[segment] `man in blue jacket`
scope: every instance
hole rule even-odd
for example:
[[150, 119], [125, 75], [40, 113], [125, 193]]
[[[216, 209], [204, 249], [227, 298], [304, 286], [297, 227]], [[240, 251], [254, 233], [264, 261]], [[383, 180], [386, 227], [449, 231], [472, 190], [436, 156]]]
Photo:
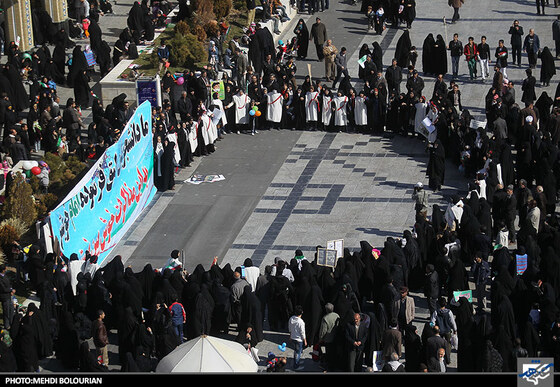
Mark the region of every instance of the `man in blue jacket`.
[[178, 302], [176, 296], [173, 303], [168, 307], [171, 317], [172, 325], [178, 337], [178, 345], [182, 344], [183, 340], [183, 327], [186, 320], [186, 314], [184, 308], [182, 304]]
[[473, 281], [475, 285], [475, 296], [477, 299], [477, 306], [479, 310], [483, 310], [486, 306], [486, 286], [489, 281], [491, 271], [488, 262], [482, 258], [482, 253], [478, 251], [475, 255], [474, 262], [471, 268], [471, 272], [473, 276]]

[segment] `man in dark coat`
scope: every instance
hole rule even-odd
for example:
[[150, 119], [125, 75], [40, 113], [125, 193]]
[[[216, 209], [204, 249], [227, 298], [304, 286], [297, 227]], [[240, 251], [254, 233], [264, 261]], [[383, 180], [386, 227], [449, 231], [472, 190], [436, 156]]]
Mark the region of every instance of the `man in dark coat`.
[[518, 66], [521, 66], [521, 57], [522, 41], [522, 37], [524, 34], [523, 27], [520, 26], [518, 20], [515, 20], [513, 24], [510, 28], [508, 32], [511, 36], [512, 58], [512, 63], [517, 63]]
[[10, 329], [14, 314], [14, 306], [12, 302], [12, 297], [16, 290], [12, 288], [11, 282], [7, 275], [7, 266], [4, 264], [0, 264], [0, 301], [2, 305], [3, 314], [4, 322], [4, 328], [8, 330]]
[[348, 323], [345, 328], [345, 340], [347, 348], [347, 354], [348, 358], [347, 367], [348, 372], [362, 372], [363, 357], [363, 353], [368, 334], [368, 330], [366, 326], [362, 321], [359, 313], [354, 313], [354, 323]]
[[326, 27], [321, 21], [320, 17], [316, 17], [316, 22], [312, 25], [310, 33], [310, 40], [313, 40], [315, 45], [318, 59], [318, 61], [323, 61], [324, 57], [323, 50], [323, 46], [327, 38], [327, 32]]
[[432, 327], [434, 335], [428, 338], [426, 342], [426, 359], [429, 359], [435, 357], [437, 358], [438, 353], [440, 349], [444, 349], [445, 353], [445, 363], [448, 364], [450, 363], [450, 354], [447, 350], [449, 346], [447, 342], [444, 338], [440, 336], [440, 331], [438, 325]]
[[437, 300], [439, 296], [440, 290], [439, 277], [437, 272], [433, 264], [428, 264], [426, 267], [426, 277], [424, 287], [424, 294], [428, 301], [428, 305], [431, 316], [437, 307]]
[[402, 80], [402, 68], [398, 64], [396, 58], [393, 58], [391, 66], [387, 67], [386, 71], [385, 78], [387, 82], [388, 90], [389, 94], [393, 92], [398, 95], [400, 92], [400, 84]]

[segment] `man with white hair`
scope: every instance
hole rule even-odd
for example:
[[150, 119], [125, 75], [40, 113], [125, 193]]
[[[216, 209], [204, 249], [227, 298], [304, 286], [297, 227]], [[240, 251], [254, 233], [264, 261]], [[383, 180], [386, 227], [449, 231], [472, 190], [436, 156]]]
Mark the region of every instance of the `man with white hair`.
[[414, 191], [412, 195], [413, 200], [415, 200], [415, 206], [416, 214], [426, 214], [428, 210], [428, 192], [423, 189], [423, 183], [419, 182], [414, 185]]

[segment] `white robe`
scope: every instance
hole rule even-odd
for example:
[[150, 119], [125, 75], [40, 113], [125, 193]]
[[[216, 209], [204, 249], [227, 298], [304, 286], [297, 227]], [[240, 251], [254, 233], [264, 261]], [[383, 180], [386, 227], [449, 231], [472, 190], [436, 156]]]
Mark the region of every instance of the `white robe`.
[[214, 99], [213, 101], [212, 99], [211, 105], [213, 105], [217, 107], [222, 113], [220, 120], [223, 128], [227, 124], [227, 120], [224, 108], [222, 101], [218, 99]]
[[241, 96], [237, 94], [233, 96], [233, 100], [235, 105], [235, 124], [248, 124], [249, 120], [248, 119], [248, 111], [251, 100], [246, 94], [241, 95]]
[[274, 90], [274, 91], [267, 93], [267, 121], [278, 123], [281, 122], [282, 117], [283, 101], [282, 94]]
[[166, 136], [169, 141], [174, 143], [174, 157], [175, 165], [179, 165], [181, 159], [180, 152], [178, 144], [178, 137], [176, 133], [170, 133]]
[[197, 122], [193, 122], [189, 131], [188, 136], [188, 140], [191, 148], [191, 152], [195, 152], [197, 148], [198, 144], [198, 124]]
[[331, 95], [323, 95], [322, 112], [322, 121], [325, 126], [329, 125], [333, 114], [332, 109], [332, 102], [333, 100]]
[[335, 105], [335, 123], [334, 121], [335, 126], [347, 126], [347, 104], [348, 98], [345, 96], [337, 96], [333, 98]]
[[315, 91], [316, 92], [307, 92], [305, 98], [305, 106], [306, 118], [306, 122], [314, 121], [314, 122], [318, 121], [319, 99], [318, 100], [319, 93]]
[[423, 127], [422, 126], [422, 122], [426, 116], [426, 111], [428, 104], [425, 102], [419, 102], [415, 104], [415, 106], [416, 110], [414, 122], [415, 131], [419, 133], [419, 128]]
[[78, 273], [82, 273], [82, 267], [84, 263], [84, 260], [80, 259], [78, 260], [70, 260], [68, 264], [68, 267], [67, 274], [69, 278], [71, 289], [74, 295], [76, 295], [76, 289], [78, 281], [77, 278]]
[[200, 118], [200, 127], [204, 141], [205, 145], [213, 144], [217, 138], [217, 130], [211, 118], [207, 113], [203, 113]]
[[363, 126], [367, 125], [367, 110], [366, 101], [364, 97], [357, 96], [355, 99], [355, 105], [354, 114], [355, 124], [359, 126]]

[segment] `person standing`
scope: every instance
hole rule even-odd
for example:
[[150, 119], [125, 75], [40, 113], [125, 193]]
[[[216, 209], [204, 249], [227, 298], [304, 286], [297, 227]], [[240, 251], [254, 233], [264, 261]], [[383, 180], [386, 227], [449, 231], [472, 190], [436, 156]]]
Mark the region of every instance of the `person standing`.
[[166, 41], [162, 38], [160, 47], [158, 47], [157, 52], [159, 64], [158, 62], [158, 73], [161, 72], [162, 68], [164, 67], [168, 67], [167, 63], [169, 63], [170, 52], [169, 49], [166, 45]]
[[556, 20], [553, 22], [552, 27], [552, 36], [555, 43], [555, 50], [556, 58], [560, 58], [560, 15], [558, 15]]
[[316, 47], [317, 57], [318, 55], [318, 61], [323, 61], [324, 57], [323, 50], [323, 46], [327, 39], [327, 33], [326, 26], [322, 23], [320, 17], [316, 17], [316, 22], [312, 25], [310, 33], [310, 40], [313, 40]]
[[490, 50], [489, 46], [486, 42], [486, 36], [482, 36], [481, 41], [478, 46], [479, 61], [481, 69], [481, 76], [483, 81], [489, 77], [489, 68]]
[[325, 349], [326, 371], [333, 371], [336, 363], [336, 359], [337, 355], [335, 338], [337, 333], [340, 317], [334, 310], [334, 305], [328, 302], [325, 306], [325, 314], [322, 318], [319, 333], [319, 341], [325, 345]]
[[[503, 77], [507, 79], [507, 70], [508, 54], [508, 50], [506, 46], [505, 48], [504, 41], [500, 39], [497, 47], [495, 53], [496, 61], [496, 65], [500, 70]], [[501, 91], [501, 85], [497, 85], [500, 87], [500, 93]]]
[[381, 344], [383, 357], [386, 361], [390, 360], [391, 353], [396, 353], [400, 359], [402, 355], [402, 334], [399, 328], [397, 318], [395, 318], [390, 321], [387, 329], [383, 333]]
[[294, 309], [294, 314], [290, 317], [288, 326], [291, 340], [294, 346], [294, 365], [293, 363], [294, 370], [303, 370], [303, 364], [301, 364], [301, 357], [303, 350], [303, 348], [307, 346], [305, 324], [304, 320], [302, 318], [303, 310], [301, 305], [296, 305]]
[[536, 0], [537, 12], [538, 15], [541, 15], [541, 7], [542, 9], [542, 14], [544, 17], [545, 13], [545, 3], [548, 1], [542, 0]]
[[301, 17], [293, 31], [296, 37], [297, 51], [297, 59], [301, 60], [306, 59], [308, 54], [309, 38], [309, 31], [305, 22]]
[[470, 80], [476, 79], [477, 75], [477, 70], [476, 63], [478, 56], [478, 51], [477, 46], [474, 42], [474, 38], [469, 36], [468, 40], [468, 44], [464, 48], [464, 53], [467, 63], [469, 71]]
[[105, 314], [103, 310], [97, 310], [97, 318], [92, 324], [92, 332], [93, 342], [96, 348], [98, 356], [101, 356], [101, 360], [104, 365], [107, 366], [109, 365], [108, 351], [108, 347], [109, 342], [106, 327], [103, 321], [105, 317]]
[[471, 267], [471, 272], [473, 277], [473, 281], [475, 285], [475, 296], [477, 299], [477, 307], [479, 311], [483, 311], [486, 306], [486, 286], [489, 281], [490, 275], [491, 274], [490, 267], [487, 261], [482, 258], [482, 253], [476, 251], [473, 265]]
[[424, 287], [424, 294], [428, 301], [428, 307], [431, 316], [436, 309], [437, 302], [438, 296], [439, 298], [440, 287], [438, 274], [433, 264], [428, 264], [426, 267], [426, 277]]
[[458, 35], [456, 32], [453, 36], [453, 40], [448, 44], [447, 48], [450, 52], [452, 64], [452, 69], [453, 79], [456, 79], [458, 77], [459, 65], [459, 61], [460, 57], [463, 53], [463, 46], [462, 42], [458, 39]]
[[3, 316], [4, 324], [4, 329], [9, 330], [15, 313], [14, 309], [14, 305], [12, 301], [12, 297], [15, 293], [15, 289], [12, 288], [11, 282], [7, 275], [7, 268], [6, 264], [0, 264], [0, 301], [2, 305]]
[[342, 47], [339, 53], [336, 55], [335, 62], [337, 70], [337, 74], [335, 79], [333, 82], [332, 88], [335, 89], [336, 84], [340, 82], [343, 74], [345, 78], [349, 76], [347, 68], [347, 59], [346, 55], [347, 51], [345, 47]]
[[508, 229], [508, 235], [510, 243], [516, 243], [516, 232], [514, 223], [517, 215], [517, 204], [516, 197], [514, 194], [514, 186], [509, 184], [506, 190], [507, 195], [506, 200], [506, 208], [505, 215], [506, 225]]
[[525, 38], [523, 45], [523, 49], [527, 54], [530, 68], [533, 69], [536, 67], [537, 59], [538, 54], [540, 50], [540, 44], [538, 35], [534, 34], [534, 29], [530, 29], [528, 34]]
[[178, 345], [183, 344], [183, 328], [186, 321], [186, 314], [183, 305], [179, 302], [177, 297], [175, 297], [172, 304], [168, 308], [171, 318], [171, 323], [175, 332], [178, 341]]
[[392, 65], [387, 68], [385, 78], [387, 82], [388, 91], [391, 95], [394, 91], [395, 95], [400, 95], [400, 85], [402, 81], [402, 68], [397, 64], [397, 60], [395, 57], [392, 61]]
[[405, 286], [401, 286], [400, 290], [400, 294], [401, 298], [398, 302], [398, 313], [397, 313], [399, 329], [404, 336], [405, 328], [407, 325], [411, 324], [414, 319], [415, 315], [415, 303], [414, 298], [409, 296], [409, 289]]
[[256, 11], [256, 4], [255, 0], [246, 0], [247, 10], [248, 8], [247, 19], [247, 28], [254, 22]]
[[332, 44], [332, 40], [328, 39], [323, 49], [323, 52], [325, 64], [325, 79], [328, 81], [334, 81], [335, 77], [336, 69], [335, 59], [338, 53], [338, 49]]
[[522, 37], [524, 34], [523, 27], [520, 26], [518, 20], [514, 20], [513, 24], [510, 28], [508, 32], [511, 36], [511, 40], [510, 41], [512, 49], [512, 63], [517, 63], [518, 66], [521, 66], [521, 57], [522, 41]]
[[367, 339], [368, 333], [366, 325], [362, 323], [361, 317], [359, 313], [355, 313], [354, 316], [353, 322], [347, 324], [345, 331], [345, 339], [347, 346], [347, 372], [362, 372], [363, 357], [363, 353]]
[[423, 189], [423, 185], [420, 181], [414, 185], [414, 191], [412, 197], [415, 202], [415, 208], [416, 214], [427, 214], [428, 208], [428, 195], [427, 191]]
[[454, 11], [454, 13], [452, 19], [452, 23], [455, 23], [460, 19], [459, 10], [464, 2], [464, 0], [448, 0], [448, 5], [452, 7]]
[[438, 301], [439, 308], [432, 313], [430, 320], [430, 324], [433, 326], [438, 326], [440, 336], [445, 339], [446, 345], [446, 356], [449, 361], [449, 355], [451, 351], [451, 336], [455, 333], [457, 333], [457, 326], [455, 320], [454, 314], [451, 310], [447, 309], [447, 301], [444, 297], [440, 297]]

